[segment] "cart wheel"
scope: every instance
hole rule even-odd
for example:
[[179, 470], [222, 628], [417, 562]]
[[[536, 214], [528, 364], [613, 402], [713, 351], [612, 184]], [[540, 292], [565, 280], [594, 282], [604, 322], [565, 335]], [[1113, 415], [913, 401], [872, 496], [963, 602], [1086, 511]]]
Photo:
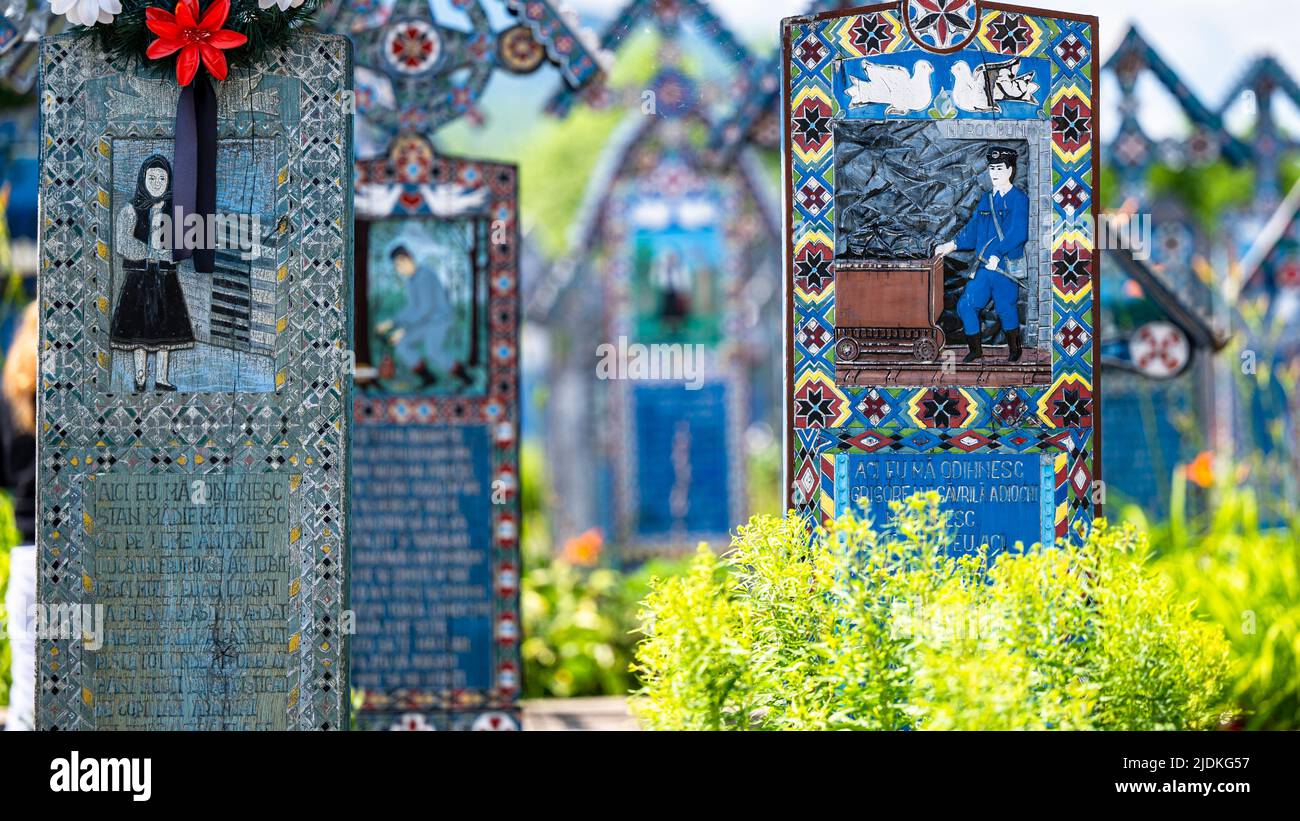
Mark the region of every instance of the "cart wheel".
[[860, 347], [856, 339], [849, 337], [843, 337], [837, 342], [835, 350], [836, 354], [836, 358], [838, 362], [852, 362], [856, 360], [860, 352]]
[[914, 345], [914, 356], [918, 361], [925, 362], [932, 362], [936, 360], [938, 355], [938, 349], [934, 341], [928, 337], [917, 339]]

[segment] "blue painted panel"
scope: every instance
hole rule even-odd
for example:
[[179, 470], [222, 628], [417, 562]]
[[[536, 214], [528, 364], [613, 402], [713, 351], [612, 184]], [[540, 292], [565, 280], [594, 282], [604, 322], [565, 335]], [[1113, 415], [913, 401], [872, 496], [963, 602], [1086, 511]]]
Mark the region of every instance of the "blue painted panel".
[[[844, 60], [835, 72], [833, 91], [845, 118], [873, 120], [896, 119], [932, 119], [931, 109], [937, 108], [945, 118], [1014, 120], [1047, 118], [1045, 102], [1050, 90], [1050, 62], [1043, 58], [1011, 58], [976, 50], [968, 50], [948, 55], [921, 53], [913, 51]], [[1003, 87], [1021, 91], [1026, 101], [1005, 98], [994, 102], [994, 110], [980, 110], [971, 100], [985, 90], [984, 75], [991, 71], [1000, 71], [1007, 80]], [[885, 97], [892, 99], [893, 105], [878, 101]], [[863, 99], [875, 100], [863, 105]]]
[[864, 500], [872, 520], [880, 524], [889, 520], [889, 501], [902, 500], [916, 492], [935, 490], [941, 495], [943, 509], [950, 514], [951, 555], [971, 553], [986, 542], [992, 554], [1014, 547], [1017, 542], [1027, 546], [1040, 542], [1052, 523], [1043, 523], [1044, 497], [1053, 493], [1052, 473], [1042, 469], [1043, 456], [1036, 454], [844, 454], [837, 457], [837, 491], [847, 486], [847, 492], [837, 492], [837, 514]]
[[722, 534], [729, 530], [730, 493], [729, 458], [727, 447], [727, 386], [714, 383], [689, 391], [681, 384], [662, 386], [637, 386], [633, 392], [637, 442], [637, 532], [643, 536], [662, 536], [676, 533]]
[[491, 436], [489, 426], [358, 424], [355, 429], [353, 456], [353, 539], [351, 605], [357, 615], [357, 632], [351, 643], [353, 686], [368, 690], [418, 689], [424, 691], [489, 688], [492, 683], [492, 631]]

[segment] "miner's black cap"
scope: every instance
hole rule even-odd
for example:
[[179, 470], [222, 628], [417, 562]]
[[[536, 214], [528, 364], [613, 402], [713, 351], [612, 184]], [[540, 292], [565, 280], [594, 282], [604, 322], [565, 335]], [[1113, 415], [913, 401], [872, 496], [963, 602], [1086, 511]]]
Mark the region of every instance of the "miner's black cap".
[[998, 163], [1010, 166], [1017, 164], [1018, 156], [1015, 150], [1003, 147], [991, 147], [987, 153], [987, 160], [989, 164], [994, 164]]

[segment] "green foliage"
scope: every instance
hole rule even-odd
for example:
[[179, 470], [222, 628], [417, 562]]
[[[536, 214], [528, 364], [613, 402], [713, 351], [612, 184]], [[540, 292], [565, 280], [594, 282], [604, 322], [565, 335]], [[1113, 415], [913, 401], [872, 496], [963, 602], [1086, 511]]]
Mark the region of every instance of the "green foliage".
[[746, 461], [748, 498], [750, 511], [756, 514], [779, 514], [786, 503], [782, 497], [782, 485], [781, 476], [783, 457], [780, 440], [773, 437], [758, 446], [749, 448]]
[[584, 568], [557, 558], [538, 566], [530, 567], [524, 577], [521, 593], [525, 638], [520, 648], [524, 662], [524, 694], [525, 698], [624, 695], [637, 685], [631, 667], [639, 601], [649, 593], [651, 579], [681, 573], [685, 560], [654, 560], [628, 575], [609, 568]]
[[660, 729], [1153, 729], [1210, 727], [1219, 716], [1228, 670], [1228, 646], [1219, 627], [1200, 621], [1147, 566], [1148, 548], [1135, 529], [1098, 526], [1085, 544], [1031, 549], [989, 561], [984, 553], [951, 559], [945, 552], [949, 532], [935, 492], [893, 504], [893, 526], [883, 530], [851, 512], [811, 537], [796, 517], [758, 516], [740, 530], [725, 558], [701, 550], [687, 575], [656, 583], [645, 602], [636, 666], [644, 684], [633, 704], [644, 725]]
[[[620, 47], [606, 86], [614, 96], [630, 92], [627, 102], [617, 101], [598, 110], [581, 103], [561, 120], [546, 118], [532, 130], [519, 156], [521, 199], [521, 206], [530, 235], [548, 256], [560, 256], [570, 250], [570, 230], [582, 204], [595, 169], [608, 152], [611, 138], [629, 115], [640, 112], [641, 96], [658, 70], [658, 50], [663, 43], [660, 34], [638, 29]], [[687, 75], [699, 75], [702, 71], [691, 59], [685, 59], [682, 68]]]
[[[1241, 713], [1244, 725], [1252, 729], [1300, 729], [1300, 516], [1293, 512], [1289, 523], [1277, 528], [1263, 528], [1254, 491], [1222, 486], [1216, 493], [1212, 512], [1188, 522], [1178, 510], [1168, 523], [1154, 529], [1151, 542], [1158, 555], [1156, 565], [1183, 594], [1196, 600], [1198, 613], [1223, 627], [1233, 649], [1232, 696]], [[1126, 516], [1141, 518], [1137, 511], [1126, 511]]]
[[1217, 233], [1217, 222], [1225, 211], [1243, 208], [1251, 203], [1255, 196], [1253, 168], [1235, 168], [1222, 160], [1210, 164], [1181, 168], [1157, 164], [1150, 169], [1149, 186], [1154, 197], [1171, 196], [1178, 200], [1198, 219], [1205, 230]]
[[0, 492], [0, 704], [7, 704], [12, 681], [11, 666], [11, 648], [9, 640], [9, 626], [11, 617], [15, 619], [22, 618], [24, 614], [7, 614], [5, 602], [10, 574], [10, 549], [19, 543], [21, 537], [16, 527], [11, 500], [7, 494]]

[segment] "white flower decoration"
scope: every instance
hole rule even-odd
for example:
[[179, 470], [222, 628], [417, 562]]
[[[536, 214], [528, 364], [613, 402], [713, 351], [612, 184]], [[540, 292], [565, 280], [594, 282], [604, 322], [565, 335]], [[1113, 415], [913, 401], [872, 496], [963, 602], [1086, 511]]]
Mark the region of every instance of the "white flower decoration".
[[98, 23], [111, 23], [117, 14], [121, 13], [122, 9], [120, 0], [49, 0], [51, 9], [56, 14], [65, 16], [70, 23], [77, 25], [92, 26]]
[[261, 9], [266, 10], [277, 6], [282, 12], [292, 8], [300, 7], [306, 0], [258, 0], [258, 4]]

